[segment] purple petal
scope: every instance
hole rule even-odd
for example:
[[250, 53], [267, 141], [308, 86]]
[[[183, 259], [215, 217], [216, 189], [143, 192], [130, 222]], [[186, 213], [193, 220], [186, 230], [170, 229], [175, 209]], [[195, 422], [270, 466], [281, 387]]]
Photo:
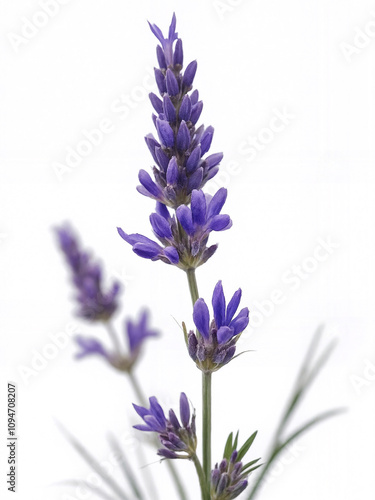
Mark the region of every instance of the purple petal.
[[173, 131], [168, 122], [163, 120], [157, 119], [156, 121], [156, 125], [159, 137], [161, 141], [166, 147], [173, 148], [174, 144], [174, 135]]
[[162, 426], [166, 426], [166, 419], [162, 408], [158, 402], [157, 398], [153, 396], [149, 398], [150, 406], [150, 410], [152, 413]]
[[167, 208], [163, 203], [157, 202], [156, 205], [156, 212], [163, 217], [167, 221], [169, 221], [171, 217], [170, 218], [170, 214]]
[[213, 293], [212, 302], [214, 314], [215, 322], [218, 329], [225, 324], [225, 298], [221, 280], [216, 285]]
[[193, 223], [197, 225], [202, 226], [206, 223], [206, 200], [203, 191], [199, 190], [193, 190], [191, 197], [191, 205], [192, 217]]
[[163, 104], [160, 98], [155, 95], [157, 94], [151, 93], [150, 92], [149, 96], [151, 103], [153, 106], [156, 112], [159, 114], [163, 112]]
[[148, 134], [145, 138], [146, 143], [155, 161], [156, 162], [157, 162], [157, 158], [155, 154], [155, 149], [158, 147], [160, 147], [160, 145], [155, 139], [152, 134]]
[[196, 73], [197, 67], [197, 63], [196, 61], [192, 61], [186, 68], [185, 72], [184, 73], [182, 83], [183, 87], [188, 88], [192, 85]]
[[168, 167], [166, 173], [166, 179], [168, 184], [176, 185], [177, 184], [178, 176], [179, 173], [177, 161], [175, 156], [173, 156], [168, 165]]
[[181, 428], [181, 426], [175, 413], [171, 408], [169, 411], [169, 419], [173, 427], [177, 430], [177, 429]]
[[192, 105], [194, 105], [198, 102], [199, 98], [199, 94], [198, 90], [195, 90], [191, 93], [190, 97]]
[[187, 150], [190, 144], [190, 133], [185, 121], [182, 121], [179, 127], [177, 134], [176, 142], [177, 148], [179, 151], [183, 151]]
[[203, 179], [203, 168], [199, 167], [189, 178], [188, 185], [188, 192], [192, 192], [194, 189], [198, 189], [201, 188]]
[[230, 327], [234, 329], [234, 335], [237, 335], [244, 331], [248, 325], [249, 322], [248, 311], [247, 309], [247, 316], [239, 316], [239, 315], [230, 323]]
[[194, 148], [187, 160], [186, 163], [186, 169], [188, 173], [192, 173], [198, 167], [200, 158], [201, 158], [201, 149], [199, 144], [196, 148]]
[[141, 169], [138, 176], [140, 182], [144, 187], [146, 190], [150, 192], [153, 196], [158, 197], [162, 194], [162, 192], [159, 186], [154, 182], [149, 174], [145, 170]]
[[[153, 245], [148, 244], [144, 243], [137, 243], [133, 246], [133, 250], [138, 256], [149, 259], [153, 259], [157, 257], [160, 253], [162, 249], [160, 248], [162, 247], [157, 248]], [[154, 245], [158, 246], [156, 243]]]
[[217, 334], [217, 339], [219, 344], [222, 344], [227, 342], [233, 337], [234, 333], [234, 329], [227, 326], [222, 326], [218, 329]]
[[204, 102], [200, 101], [199, 102], [192, 106], [190, 120], [194, 126], [195, 125], [199, 119], [203, 109], [203, 103]]
[[137, 405], [133, 403], [133, 406], [138, 415], [142, 418], [146, 415], [149, 414], [149, 410], [141, 406]]
[[163, 255], [168, 258], [172, 265], [173, 264], [178, 264], [179, 260], [179, 255], [176, 249], [177, 248], [171, 247], [173, 246], [167, 246], [163, 251]]
[[165, 173], [168, 166], [169, 161], [169, 157], [165, 154], [161, 147], [159, 147], [155, 148], [156, 163], [160, 166]]
[[172, 238], [172, 234], [170, 226], [166, 219], [157, 213], [154, 213], [150, 215], [150, 222], [155, 233], [159, 238], [163, 239], [167, 238]]
[[209, 311], [204, 299], [199, 298], [194, 305], [193, 315], [193, 319], [196, 326], [201, 335], [207, 340], [209, 339]]
[[165, 95], [163, 94], [166, 93], [167, 90], [165, 78], [161, 70], [157, 68], [154, 68], [155, 79], [160, 93], [161, 95]]
[[178, 455], [172, 451], [171, 451], [167, 449], [159, 449], [157, 453], [158, 455], [168, 459], [174, 459], [178, 458]]
[[223, 153], [215, 153], [205, 158], [205, 159], [208, 169], [210, 169], [214, 167], [220, 163], [223, 158]]
[[212, 142], [213, 137], [214, 129], [211, 125], [203, 132], [201, 140], [201, 144], [202, 156], [209, 150]]
[[230, 215], [216, 215], [210, 220], [209, 224], [209, 228], [212, 230], [216, 231], [220, 231], [228, 229], [232, 226], [232, 222], [229, 216]]
[[134, 425], [133, 428], [141, 431], [154, 432], [154, 430], [148, 426], [147, 425], [139, 424], [138, 425]]
[[238, 289], [234, 294], [227, 307], [225, 323], [229, 325], [233, 318], [233, 317], [237, 310], [241, 299], [242, 294], [242, 290]]
[[180, 415], [182, 424], [185, 428], [189, 425], [190, 417], [190, 408], [188, 400], [186, 394], [182, 392], [180, 396]]
[[156, 49], [157, 49], [157, 58], [160, 69], [167, 69], [167, 66], [164, 53], [162, 48], [158, 45]]
[[207, 213], [207, 219], [211, 219], [214, 216], [218, 215], [220, 212], [226, 200], [227, 196], [227, 190], [224, 188], [220, 188], [215, 194], [211, 200], [208, 206]]
[[169, 96], [165, 95], [163, 98], [163, 107], [166, 119], [170, 122], [172, 123], [176, 122], [176, 111], [174, 106]]
[[167, 91], [170, 96], [174, 96], [178, 95], [180, 91], [178, 83], [176, 78], [173, 72], [168, 67], [166, 74], [166, 85]]
[[185, 95], [182, 101], [179, 111], [179, 119], [182, 120], [187, 121], [190, 119], [191, 111], [192, 106], [191, 105], [190, 97], [187, 95]]
[[180, 65], [182, 68], [183, 62], [183, 50], [182, 43], [181, 39], [178, 39], [176, 43], [173, 58], [173, 64], [176, 65]]
[[190, 209], [185, 205], [181, 205], [177, 208], [176, 212], [177, 218], [179, 221], [181, 225], [186, 232], [186, 233], [190, 235], [194, 234], [194, 227], [192, 219], [192, 214]]

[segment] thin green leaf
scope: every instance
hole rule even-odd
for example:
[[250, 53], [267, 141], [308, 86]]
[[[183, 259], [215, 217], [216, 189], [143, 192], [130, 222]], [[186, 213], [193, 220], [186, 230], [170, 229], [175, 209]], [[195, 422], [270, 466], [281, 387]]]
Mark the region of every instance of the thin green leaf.
[[119, 444], [114, 437], [115, 436], [110, 435], [108, 439], [111, 446], [113, 450], [120, 460], [120, 465], [122, 470], [125, 477], [132, 489], [135, 496], [139, 500], [143, 500], [143, 496], [135, 475], [127, 459], [125, 454]]
[[242, 467], [242, 471], [243, 471], [249, 467], [250, 467], [256, 463], [261, 459], [259, 458], [254, 460], [253, 460], [250, 462], [246, 464]]
[[233, 432], [231, 432], [228, 437], [225, 445], [223, 457], [229, 460], [232, 452], [233, 434]]
[[232, 448], [232, 452], [237, 449], [238, 441], [239, 431], [237, 431], [236, 435]]
[[238, 454], [237, 460], [239, 461], [243, 458], [250, 448], [257, 434], [257, 431], [255, 431], [248, 439], [243, 445], [239, 451]]
[[261, 464], [259, 464], [252, 468], [248, 470], [247, 470], [246, 474], [249, 474], [260, 467], [264, 465], [262, 462]]
[[62, 432], [70, 443], [75, 449], [90, 466], [103, 480], [121, 500], [129, 500], [126, 494], [122, 489], [117, 483], [100, 464], [85, 448], [74, 436], [69, 433], [63, 425], [58, 421], [57, 424]]

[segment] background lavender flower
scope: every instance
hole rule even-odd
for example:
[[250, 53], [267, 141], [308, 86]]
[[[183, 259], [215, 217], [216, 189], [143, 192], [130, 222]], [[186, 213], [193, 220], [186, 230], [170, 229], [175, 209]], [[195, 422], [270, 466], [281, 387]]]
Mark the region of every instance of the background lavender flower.
[[141, 193], [158, 201], [176, 209], [180, 204], [189, 204], [192, 191], [203, 187], [208, 180], [215, 176], [218, 170], [218, 166], [223, 157], [222, 153], [213, 154], [205, 158], [202, 157], [209, 151], [213, 137], [214, 129], [210, 126], [205, 129], [203, 125], [196, 129], [195, 127], [202, 111], [203, 104], [196, 89], [190, 94], [197, 67], [196, 60], [189, 63], [183, 75], [181, 71], [183, 65], [183, 53], [182, 42], [175, 30], [177, 17], [173, 16], [167, 39], [156, 25], [150, 23], [150, 28], [159, 41], [161, 45], [157, 47], [157, 56], [159, 68], [155, 68], [155, 77], [161, 98], [154, 93], [150, 93], [150, 100], [156, 112], [153, 117], [159, 141], [150, 133], [145, 137], [146, 143], [156, 164], [153, 169], [154, 179], [144, 170], [139, 171], [139, 180], [141, 184], [137, 189]]
[[150, 219], [153, 231], [163, 246], [140, 234], [128, 234], [118, 227], [119, 235], [133, 247], [133, 251], [139, 256], [153, 260], [161, 260], [166, 263], [175, 265], [184, 270], [197, 268], [208, 260], [217, 249], [217, 244], [207, 247], [208, 237], [211, 231], [222, 231], [228, 229], [233, 225], [229, 215], [219, 214], [227, 198], [227, 190], [222, 188], [212, 197], [197, 189], [192, 192], [190, 208], [185, 205], [179, 206], [175, 216], [171, 216], [165, 205], [157, 202], [156, 213], [151, 214]]
[[238, 309], [242, 293], [240, 288], [235, 292], [227, 307], [221, 281], [219, 281], [215, 287], [212, 299], [214, 318], [211, 323], [209, 311], [204, 299], [200, 298], [194, 303], [193, 319], [199, 333], [197, 336], [192, 330], [187, 336], [187, 343], [189, 354], [203, 372], [213, 372], [229, 362], [233, 358], [236, 348], [236, 344], [240, 335], [248, 325], [249, 319], [249, 311], [247, 307], [242, 309], [236, 317], [234, 317]]
[[65, 256], [72, 273], [72, 280], [77, 292], [76, 299], [78, 306], [77, 314], [86, 319], [93, 321], [107, 321], [113, 314], [116, 310], [118, 306], [117, 298], [120, 290], [120, 286], [118, 282], [114, 282], [107, 293], [103, 291], [102, 280], [102, 271], [100, 265], [94, 261], [89, 254], [81, 249], [77, 239], [72, 230], [67, 225], [56, 229], [59, 245]]
[[195, 413], [191, 416], [189, 404], [186, 394], [182, 392], [180, 396], [180, 414], [181, 424], [172, 408], [169, 411], [169, 419], [166, 418], [162, 408], [155, 397], [149, 397], [150, 407], [149, 409], [133, 404], [136, 411], [143, 420], [144, 424], [135, 425], [134, 428], [143, 431], [155, 432], [158, 433], [160, 441], [164, 448], [158, 449], [158, 455], [167, 458], [178, 458], [189, 459], [195, 454], [197, 443], [195, 424]]
[[[114, 367], [118, 370], [126, 372], [130, 372], [136, 362], [139, 358], [143, 345], [147, 338], [159, 336], [159, 332], [153, 329], [148, 325], [149, 321], [149, 314], [147, 310], [143, 310], [140, 315], [138, 321], [127, 319], [125, 323], [125, 327], [124, 331], [126, 341], [128, 345], [128, 353], [122, 351], [119, 345], [115, 344], [116, 348], [112, 351], [108, 351], [99, 340], [77, 335], [75, 339], [80, 349], [76, 356], [77, 359], [81, 359], [91, 355], [98, 355], [102, 357]], [[112, 338], [116, 335], [114, 331], [111, 331]]]

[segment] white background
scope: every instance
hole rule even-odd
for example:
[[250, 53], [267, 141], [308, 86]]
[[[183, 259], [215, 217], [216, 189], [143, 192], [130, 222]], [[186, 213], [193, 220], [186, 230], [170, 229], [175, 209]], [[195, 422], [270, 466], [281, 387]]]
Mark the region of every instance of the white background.
[[[348, 413], [320, 426], [301, 439], [275, 471], [260, 495], [261, 499], [347, 500], [372, 498], [374, 487], [374, 412], [375, 370], [374, 326], [374, 166], [375, 2], [362, 0], [246, 0], [166, 1], [76, 0], [58, 4], [58, 13], [45, 17], [37, 0], [1, 1], [1, 183], [0, 187], [1, 337], [1, 497], [34, 500], [82, 499], [73, 488], [56, 484], [63, 480], [88, 478], [89, 470], [62, 436], [54, 421], [59, 420], [84, 443], [102, 463], [109, 459], [108, 432], [121, 436], [132, 458], [139, 447], [130, 427], [138, 420], [130, 406], [134, 398], [125, 377], [117, 374], [98, 359], [76, 362], [74, 342], [69, 342], [48, 360], [40, 361], [53, 335], [63, 332], [70, 323], [106, 342], [105, 332], [75, 319], [67, 270], [55, 244], [51, 227], [70, 220], [86, 245], [105, 263], [108, 278], [115, 275], [124, 282], [123, 311], [116, 319], [117, 329], [122, 330], [124, 316], [134, 316], [144, 304], [152, 310], [153, 324], [163, 332], [162, 340], [150, 341], [137, 371], [147, 394], [156, 394], [165, 407], [176, 406], [181, 389], [186, 392], [197, 409], [200, 428], [200, 375], [186, 354], [181, 333], [174, 319], [193, 325], [185, 275], [175, 268], [138, 258], [116, 233], [115, 226], [151, 236], [148, 219], [154, 204], [136, 192], [138, 170], [153, 165], [143, 137], [153, 129], [150, 104], [144, 86], [155, 63], [155, 40], [147, 25], [147, 18], [166, 31], [175, 9], [186, 62], [198, 58], [198, 72], [194, 83], [204, 101], [203, 123], [216, 127], [212, 150], [226, 153], [216, 185], [229, 187], [229, 197], [224, 212], [230, 214], [235, 224], [229, 232], [211, 235], [211, 242], [221, 242], [217, 254], [198, 273], [200, 293], [208, 302], [217, 279], [222, 279], [228, 296], [241, 285], [244, 305], [250, 306], [254, 325], [242, 338], [238, 350], [253, 349], [214, 376], [213, 458], [219, 461], [227, 433], [240, 428], [243, 440], [256, 429], [260, 431], [248, 459], [264, 455], [311, 336], [320, 322], [326, 325], [321, 349], [334, 337], [340, 340], [334, 355], [295, 417], [295, 427], [320, 411], [337, 406], [348, 406]], [[18, 383], [18, 494], [5, 491], [6, 381]], [[65, 162], [66, 147], [75, 148], [84, 138], [83, 131], [97, 128], [103, 119], [111, 121], [111, 130], [81, 163], [58, 179], [53, 165]], [[336, 248], [293, 286], [288, 281], [294, 265], [315, 266], [311, 258], [321, 239], [333, 241]], [[161, 499], [177, 498], [153, 452], [145, 460], [164, 488]], [[258, 314], [261, 306], [277, 288], [285, 299], [267, 317]], [[276, 110], [292, 115], [285, 127], [271, 137], [268, 129]], [[194, 499], [199, 497], [192, 464], [179, 464]], [[249, 136], [271, 139], [257, 154], [243, 153]], [[38, 362], [38, 370], [28, 377], [20, 373]], [[122, 479], [118, 466], [113, 472], [121, 483]], [[35, 29], [24, 27], [30, 22], [40, 25]], [[119, 112], [120, 99], [129, 99]]]

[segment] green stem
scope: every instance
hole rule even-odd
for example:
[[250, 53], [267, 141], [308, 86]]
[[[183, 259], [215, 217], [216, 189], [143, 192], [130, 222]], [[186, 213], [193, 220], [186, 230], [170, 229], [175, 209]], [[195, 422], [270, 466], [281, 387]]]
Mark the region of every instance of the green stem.
[[[165, 460], [166, 464], [173, 479], [177, 490], [181, 500], [187, 500], [187, 496], [183, 485], [174, 464], [169, 460]], [[143, 392], [137, 379], [132, 371], [128, 372], [128, 373], [131, 384], [135, 393], [136, 394], [140, 404], [143, 406], [147, 406], [146, 398]], [[157, 448], [160, 444], [157, 438], [153, 441]]]
[[199, 480], [200, 486], [201, 488], [202, 500], [210, 500], [210, 492], [208, 488], [207, 490], [207, 485], [204, 472], [202, 468], [201, 464], [196, 454], [194, 454], [191, 458], [195, 466]]
[[202, 440], [203, 448], [203, 468], [206, 479], [206, 482], [209, 488], [210, 483], [211, 469], [211, 373], [202, 373], [202, 396], [203, 418]]
[[190, 293], [193, 305], [193, 307], [195, 303], [198, 298], [199, 298], [199, 294], [197, 284], [195, 273], [195, 269], [189, 269], [186, 271], [187, 275]]
[[[211, 373], [202, 373], [202, 430], [203, 463], [203, 471], [206, 482], [206, 488], [209, 492], [210, 485], [211, 467], [211, 387]], [[195, 269], [188, 269], [187, 274], [188, 281], [193, 307], [199, 296], [197, 282], [195, 273]]]

